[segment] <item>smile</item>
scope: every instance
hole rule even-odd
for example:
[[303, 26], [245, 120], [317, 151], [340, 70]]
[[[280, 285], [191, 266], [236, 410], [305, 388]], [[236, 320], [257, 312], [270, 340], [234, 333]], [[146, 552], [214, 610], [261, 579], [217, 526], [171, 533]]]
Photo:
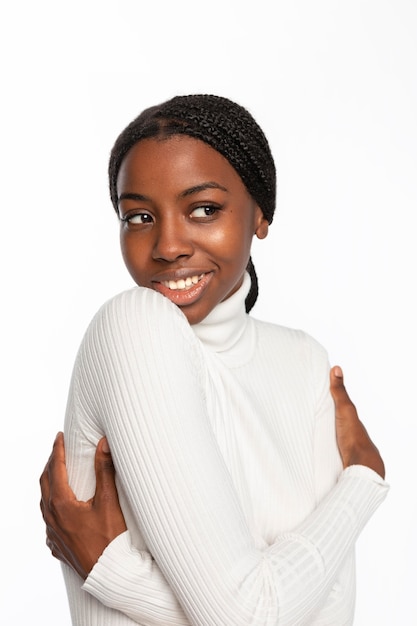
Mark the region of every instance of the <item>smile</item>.
[[213, 272], [196, 274], [175, 280], [171, 279], [167, 280], [153, 281], [153, 288], [169, 299], [178, 306], [189, 306], [202, 298], [210, 283], [213, 276]]
[[200, 275], [197, 275], [184, 279], [164, 281], [161, 281], [164, 286], [171, 290], [182, 290], [187, 289], [194, 285], [198, 284], [198, 282], [204, 277], [204, 273]]

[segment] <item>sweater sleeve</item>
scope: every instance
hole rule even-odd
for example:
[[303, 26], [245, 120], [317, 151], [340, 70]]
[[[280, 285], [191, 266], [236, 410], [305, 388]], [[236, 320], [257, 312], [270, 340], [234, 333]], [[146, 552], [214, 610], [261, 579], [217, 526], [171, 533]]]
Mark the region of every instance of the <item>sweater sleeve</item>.
[[[103, 605], [121, 612], [135, 622], [145, 626], [188, 626], [189, 622], [173, 592], [164, 578], [158, 566], [147, 551], [138, 550], [133, 543], [130, 533], [126, 531], [113, 540], [103, 553], [84, 583], [82, 589], [90, 594]], [[112, 624], [119, 624], [121, 614], [114, 616]], [[85, 618], [80, 622], [85, 626]]]
[[[135, 289], [110, 301], [97, 315], [86, 334], [77, 359], [72, 386], [75, 406], [83, 406], [83, 411], [71, 410], [67, 413], [66, 434], [83, 428], [86, 433], [100, 431], [107, 435], [119, 479], [137, 525], [162, 573], [191, 623], [199, 626], [249, 624], [260, 625], [309, 623], [333, 585], [337, 572], [366, 522], [386, 495], [386, 487], [381, 479], [353, 468], [345, 471], [337, 484], [302, 525], [293, 532], [282, 535], [263, 552], [257, 549], [249, 532], [229, 475], [211, 430], [206, 412], [205, 394], [217, 392], [210, 385], [196, 338], [182, 314], [168, 300], [149, 290]], [[70, 476], [76, 466], [76, 453], [68, 459]], [[83, 423], [77, 423], [77, 416], [82, 416]]]

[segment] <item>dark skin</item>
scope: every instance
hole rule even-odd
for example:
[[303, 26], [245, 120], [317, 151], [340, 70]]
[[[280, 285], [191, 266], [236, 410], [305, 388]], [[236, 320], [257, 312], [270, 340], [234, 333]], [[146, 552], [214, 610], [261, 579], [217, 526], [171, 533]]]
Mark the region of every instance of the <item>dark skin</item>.
[[[86, 502], [78, 501], [68, 484], [63, 433], [59, 433], [56, 437], [51, 455], [40, 478], [42, 496], [40, 505], [46, 526], [47, 544], [54, 556], [71, 567], [85, 580], [108, 544], [127, 529], [123, 514], [119, 503], [115, 480], [115, 471], [106, 438], [102, 438], [98, 444], [95, 457], [96, 489], [95, 496]], [[384, 478], [385, 470], [383, 460], [359, 418], [355, 407], [345, 389], [342, 370], [337, 366], [330, 371], [330, 389], [335, 405], [336, 433], [337, 441], [344, 469], [352, 465], [365, 465]]]
[[68, 483], [67, 471], [65, 461], [64, 435], [61, 431], [55, 438], [52, 452], [40, 479], [42, 496], [40, 506], [46, 526], [47, 544], [53, 554], [56, 558], [72, 567], [82, 578], [86, 578], [99, 557], [110, 542], [127, 529], [123, 514], [119, 502], [115, 481], [115, 471], [106, 438], [102, 438], [98, 443], [95, 456], [96, 490], [94, 497], [85, 502], [77, 500]]

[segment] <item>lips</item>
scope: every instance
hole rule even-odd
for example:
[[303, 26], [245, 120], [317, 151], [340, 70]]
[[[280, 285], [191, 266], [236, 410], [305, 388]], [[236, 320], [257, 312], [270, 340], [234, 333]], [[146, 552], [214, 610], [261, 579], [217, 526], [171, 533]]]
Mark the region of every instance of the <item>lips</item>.
[[185, 275], [185, 271], [181, 271], [179, 278], [177, 273], [171, 277], [162, 277], [158, 280], [152, 279], [153, 288], [166, 297], [178, 306], [186, 306], [192, 304], [201, 298], [208, 286], [213, 276], [213, 272], [202, 272]]

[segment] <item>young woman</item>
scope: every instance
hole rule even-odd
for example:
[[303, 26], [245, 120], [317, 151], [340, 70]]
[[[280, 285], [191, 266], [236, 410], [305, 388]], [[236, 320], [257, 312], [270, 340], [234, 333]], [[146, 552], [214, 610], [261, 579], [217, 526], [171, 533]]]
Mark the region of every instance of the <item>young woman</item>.
[[[109, 169], [111, 199], [120, 219], [121, 247], [127, 268], [139, 287], [116, 296], [99, 311], [86, 333], [75, 364], [65, 423], [65, 450], [70, 488], [67, 484], [62, 436], [57, 439], [53, 453], [41, 478], [43, 515], [47, 525], [48, 546], [65, 563], [64, 572], [74, 625], [113, 624], [228, 626], [287, 624], [352, 624], [354, 600], [354, 541], [386, 493], [383, 464], [344, 389], [340, 368], [332, 369], [330, 383], [337, 410], [329, 392], [329, 371], [325, 351], [305, 333], [258, 321], [248, 315], [259, 289], [250, 255], [252, 237], [265, 238], [275, 210], [275, 168], [267, 140], [250, 114], [240, 106], [219, 96], [180, 96], [143, 112], [119, 136], [112, 151]], [[114, 463], [121, 509], [113, 487], [111, 459]], [[95, 454], [97, 475], [96, 497], [94, 462]]]

